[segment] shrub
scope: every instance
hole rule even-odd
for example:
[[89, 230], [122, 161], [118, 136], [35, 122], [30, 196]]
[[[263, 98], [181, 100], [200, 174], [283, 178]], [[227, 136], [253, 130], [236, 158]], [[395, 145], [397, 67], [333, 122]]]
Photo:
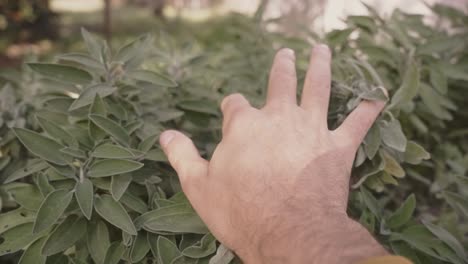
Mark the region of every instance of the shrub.
[[[220, 115], [217, 105], [223, 96], [234, 91], [245, 93], [254, 105], [261, 105], [265, 92], [268, 70], [275, 48], [282, 46], [294, 48], [298, 54], [298, 72], [303, 81], [310, 45], [308, 41], [266, 31], [260, 12], [253, 18], [234, 15], [202, 25], [180, 27], [171, 35], [160, 35], [155, 44], [152, 35], [144, 35], [113, 53], [102, 40], [83, 30], [88, 52], [59, 55], [55, 63], [29, 63], [27, 67], [34, 72], [32, 82], [20, 81], [8, 108], [2, 95], [2, 119], [13, 122], [2, 124], [1, 194], [4, 213], [0, 215], [0, 255], [7, 255], [24, 250], [19, 263], [117, 263], [122, 260], [134, 263], [235, 263], [234, 255], [217, 243], [196, 214], [181, 191], [177, 177], [155, 143], [160, 131], [168, 127], [180, 129], [190, 134], [203, 155], [209, 158], [220, 137]], [[369, 7], [371, 16], [352, 16], [347, 19], [348, 28], [327, 33], [324, 40], [334, 49], [332, 96], [329, 114], [329, 127], [334, 128], [363, 99], [380, 99], [383, 95], [377, 87], [384, 86], [390, 91], [389, 104], [367, 136], [356, 156], [349, 213], [363, 224], [391, 251], [408, 257], [416, 263], [467, 263], [466, 242], [468, 146], [466, 139], [466, 93], [468, 77], [467, 43], [461, 41], [466, 33], [451, 30], [457, 28], [467, 29], [466, 16], [456, 10], [442, 6], [433, 6], [440, 20], [450, 24], [449, 29], [424, 25], [422, 17], [395, 11], [390, 18], [382, 18]], [[3, 94], [14, 94], [8, 84], [1, 89]], [[33, 96], [21, 98], [35, 84]]]

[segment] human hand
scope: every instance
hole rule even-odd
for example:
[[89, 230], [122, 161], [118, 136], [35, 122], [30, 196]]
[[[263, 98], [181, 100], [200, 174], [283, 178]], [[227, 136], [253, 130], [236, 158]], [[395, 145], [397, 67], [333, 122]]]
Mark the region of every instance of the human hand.
[[276, 55], [271, 71], [266, 105], [261, 109], [254, 109], [241, 94], [234, 94], [225, 98], [221, 105], [223, 116], [223, 137], [209, 162], [202, 158], [189, 138], [176, 131], [166, 131], [161, 135], [160, 142], [171, 164], [178, 173], [183, 189], [194, 208], [218, 240], [236, 252], [245, 263], [352, 263], [366, 257], [387, 254], [384, 250], [361, 225], [349, 218], [346, 213], [350, 174], [357, 149], [383, 107], [385, 103], [377, 101], [362, 101], [337, 130], [330, 131], [327, 126], [327, 117], [331, 80], [331, 53], [326, 45], [318, 45], [313, 49], [300, 104], [296, 103], [296, 85], [295, 58], [292, 50], [282, 49]]

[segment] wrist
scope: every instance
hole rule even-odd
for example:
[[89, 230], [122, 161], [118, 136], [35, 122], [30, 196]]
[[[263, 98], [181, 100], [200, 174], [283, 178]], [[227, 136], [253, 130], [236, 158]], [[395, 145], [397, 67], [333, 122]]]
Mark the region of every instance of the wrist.
[[387, 255], [388, 254], [385, 250], [372, 236], [363, 226], [346, 216], [336, 216], [324, 216], [322, 221], [318, 222], [313, 220], [303, 221], [303, 225], [281, 229], [276, 229], [272, 230], [248, 248], [237, 252], [245, 264], [261, 264], [266, 263], [270, 264], [281, 263], [355, 263], [370, 257]]

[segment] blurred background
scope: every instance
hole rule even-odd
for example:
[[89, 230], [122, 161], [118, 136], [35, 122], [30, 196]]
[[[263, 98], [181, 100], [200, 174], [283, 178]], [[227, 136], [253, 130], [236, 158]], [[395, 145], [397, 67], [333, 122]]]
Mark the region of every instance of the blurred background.
[[[78, 1], [66, 0], [0, 0], [0, 67], [16, 66], [20, 64], [23, 57], [28, 54], [45, 55], [52, 51], [73, 50], [75, 45], [79, 40], [79, 29], [83, 27], [101, 34], [108, 40], [121, 40], [128, 36], [134, 36], [144, 32], [166, 31], [170, 25], [182, 21], [194, 24], [199, 23], [234, 12], [252, 16], [262, 2], [258, 0], [82, 0]], [[319, 35], [330, 30], [344, 27], [344, 18], [348, 15], [365, 14], [367, 9], [359, 1], [337, 0], [292, 0], [288, 1], [274, 0], [264, 1], [265, 9], [263, 20], [278, 20], [270, 29], [289, 34], [300, 34], [306, 30]], [[429, 14], [428, 4], [433, 4], [437, 2], [454, 6], [461, 9], [466, 9], [467, 0], [434, 0], [418, 1], [396, 0], [391, 1], [383, 0], [365, 0], [363, 2], [375, 8], [381, 15], [390, 14], [394, 9], [399, 8], [412, 13]]]

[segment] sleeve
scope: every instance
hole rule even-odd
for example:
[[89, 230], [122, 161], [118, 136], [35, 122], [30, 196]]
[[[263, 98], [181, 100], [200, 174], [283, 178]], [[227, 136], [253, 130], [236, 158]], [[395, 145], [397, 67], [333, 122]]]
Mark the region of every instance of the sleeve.
[[385, 256], [381, 257], [377, 257], [371, 258], [361, 262], [357, 263], [358, 264], [413, 264], [412, 262], [405, 258], [400, 256]]

